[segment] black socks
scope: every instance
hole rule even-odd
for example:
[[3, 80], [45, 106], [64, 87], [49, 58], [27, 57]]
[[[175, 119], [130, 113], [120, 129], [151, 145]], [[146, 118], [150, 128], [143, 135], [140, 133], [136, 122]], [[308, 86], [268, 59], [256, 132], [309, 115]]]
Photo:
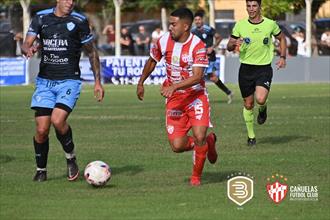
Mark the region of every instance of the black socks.
[[42, 170], [46, 170], [48, 156], [49, 146], [49, 139], [48, 139], [43, 143], [37, 143], [35, 140], [35, 138], [33, 138], [35, 152], [35, 156], [37, 167], [37, 169]]
[[55, 129], [56, 133], [56, 136], [59, 141], [62, 145], [63, 149], [66, 153], [72, 153], [74, 149], [74, 145], [72, 137], [72, 131], [70, 125], [69, 128], [66, 134], [62, 135]]
[[231, 91], [224, 85], [220, 79], [215, 83], [223, 92], [224, 92], [228, 95], [231, 94]]

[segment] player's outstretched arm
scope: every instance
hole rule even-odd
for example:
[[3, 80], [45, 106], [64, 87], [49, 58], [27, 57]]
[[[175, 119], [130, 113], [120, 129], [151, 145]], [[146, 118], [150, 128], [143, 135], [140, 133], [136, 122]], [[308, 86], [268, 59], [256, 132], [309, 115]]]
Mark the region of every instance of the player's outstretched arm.
[[139, 100], [143, 100], [144, 96], [144, 88], [143, 84], [146, 79], [148, 78], [155, 68], [155, 67], [157, 63], [153, 58], [149, 57], [149, 58], [144, 66], [141, 77], [140, 78], [137, 86], [137, 90], [136, 93]]
[[33, 46], [33, 44], [36, 39], [36, 35], [27, 35], [21, 47], [22, 54], [26, 57], [29, 58], [33, 56], [37, 51], [38, 50], [38, 46]]
[[104, 96], [104, 90], [101, 83], [100, 68], [100, 62], [98, 53], [92, 41], [89, 42], [85, 44], [84, 44], [83, 48], [85, 51], [89, 58], [90, 63], [94, 76], [95, 81], [94, 88], [94, 95], [97, 100], [99, 102], [103, 100]]

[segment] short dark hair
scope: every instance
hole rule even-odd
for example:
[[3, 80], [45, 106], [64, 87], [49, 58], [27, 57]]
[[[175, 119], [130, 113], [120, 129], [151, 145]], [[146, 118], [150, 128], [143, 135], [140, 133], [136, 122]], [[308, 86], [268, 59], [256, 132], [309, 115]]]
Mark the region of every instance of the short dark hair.
[[199, 17], [203, 18], [204, 16], [204, 12], [202, 11], [197, 11], [194, 15], [194, 17]]
[[193, 14], [191, 10], [187, 8], [180, 8], [175, 10], [170, 14], [170, 15], [174, 17], [179, 17], [179, 19], [184, 19], [188, 20], [191, 25], [193, 21]]
[[260, 7], [261, 5], [261, 1], [263, 0], [246, 0], [246, 2], [255, 1], [259, 4]]

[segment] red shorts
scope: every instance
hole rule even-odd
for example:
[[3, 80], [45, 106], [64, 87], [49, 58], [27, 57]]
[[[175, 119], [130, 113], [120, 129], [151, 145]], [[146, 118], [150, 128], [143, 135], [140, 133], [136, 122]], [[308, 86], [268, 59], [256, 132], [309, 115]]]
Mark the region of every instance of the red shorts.
[[167, 99], [166, 108], [166, 126], [168, 137], [171, 141], [176, 138], [185, 136], [192, 126], [204, 126], [211, 127], [210, 118], [210, 109], [208, 95], [205, 91], [201, 91], [195, 94], [176, 94]]

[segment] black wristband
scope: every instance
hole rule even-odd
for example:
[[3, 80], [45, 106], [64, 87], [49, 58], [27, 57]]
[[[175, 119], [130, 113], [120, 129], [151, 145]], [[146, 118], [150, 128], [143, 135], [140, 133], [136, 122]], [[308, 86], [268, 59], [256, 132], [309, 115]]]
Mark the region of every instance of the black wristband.
[[280, 58], [286, 59], [286, 56], [280, 56]]

